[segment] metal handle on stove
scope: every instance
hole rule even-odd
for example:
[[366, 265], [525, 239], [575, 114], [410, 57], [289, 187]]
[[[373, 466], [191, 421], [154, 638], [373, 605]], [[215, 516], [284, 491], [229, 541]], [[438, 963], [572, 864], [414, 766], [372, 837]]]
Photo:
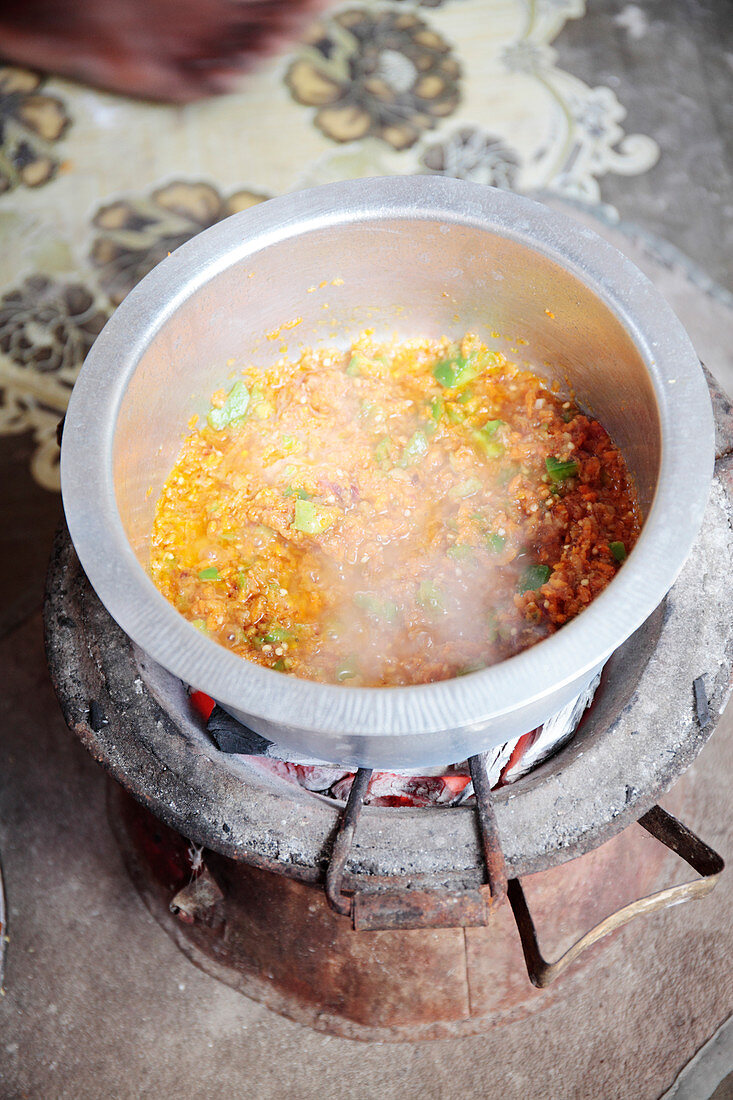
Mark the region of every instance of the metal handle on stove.
[[520, 878], [508, 880], [491, 798], [485, 754], [470, 758], [469, 764], [474, 787], [482, 847], [489, 882], [480, 888], [462, 891], [409, 889], [347, 895], [342, 890], [343, 875], [372, 773], [371, 769], [359, 769], [355, 777], [336, 837], [326, 879], [326, 897], [335, 911], [351, 918], [355, 931], [368, 931], [483, 926], [488, 922], [492, 909], [507, 897], [511, 906], [519, 934], [530, 980], [536, 987], [545, 988], [594, 943], [639, 916], [704, 896], [711, 892], [724, 868], [724, 860], [679, 821], [656, 805], [638, 821], [647, 831], [691, 866], [702, 878], [668, 888], [624, 906], [596, 925], [555, 961], [549, 962], [543, 957]]
[[607, 935], [639, 916], [706, 896], [713, 890], [724, 868], [724, 860], [678, 820], [656, 804], [638, 822], [654, 837], [677, 854], [702, 877], [657, 892], [628, 904], [610, 915], [596, 925], [554, 962], [547, 962], [540, 949], [535, 928], [519, 877], [508, 882], [508, 897], [518, 929], [530, 980], [539, 988], [547, 987], [588, 948]]
[[484, 753], [470, 758], [469, 763], [475, 793], [484, 861], [488, 877], [488, 884], [475, 890], [457, 890], [420, 891], [411, 889], [349, 895], [342, 893], [342, 879], [371, 777], [372, 769], [360, 768], [356, 773], [339, 826], [326, 876], [326, 894], [329, 904], [336, 912], [350, 917], [356, 931], [479, 926], [486, 923], [491, 908], [503, 900], [507, 893], [507, 879], [504, 858], [499, 841]]

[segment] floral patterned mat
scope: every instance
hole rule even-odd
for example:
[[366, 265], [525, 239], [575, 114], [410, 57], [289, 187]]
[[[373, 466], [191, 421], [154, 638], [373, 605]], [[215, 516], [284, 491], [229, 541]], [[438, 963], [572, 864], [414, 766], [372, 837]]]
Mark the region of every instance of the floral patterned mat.
[[599, 182], [606, 172], [633, 174], [649, 169], [659, 154], [652, 138], [623, 132], [624, 107], [608, 87], [592, 88], [557, 67], [551, 43], [567, 20], [583, 17], [585, 0], [393, 0], [339, 4], [312, 26], [303, 43], [243, 80], [238, 93], [181, 108], [134, 102], [14, 68], [0, 67], [0, 340], [0, 436], [31, 434], [30, 466], [35, 483], [54, 492], [59, 487], [56, 429], [84, 356], [116, 305], [155, 264], [194, 234], [235, 212], [281, 193], [324, 182], [367, 175], [438, 173], [527, 192], [538, 191], [595, 204], [601, 199]]

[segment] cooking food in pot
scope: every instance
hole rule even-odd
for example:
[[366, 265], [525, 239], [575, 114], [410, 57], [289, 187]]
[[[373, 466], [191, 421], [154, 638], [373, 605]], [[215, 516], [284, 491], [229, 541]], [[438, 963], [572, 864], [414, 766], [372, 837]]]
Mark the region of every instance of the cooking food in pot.
[[640, 519], [634, 491], [622, 457], [601, 424], [546, 387], [538, 376], [468, 334], [461, 341], [417, 339], [380, 345], [364, 332], [349, 349], [305, 349], [296, 360], [285, 357], [267, 368], [247, 367], [215, 395], [205, 423], [194, 423], [157, 504], [151, 551], [151, 574], [160, 591], [202, 631], [250, 661], [314, 681], [368, 686], [426, 683], [461, 675], [502, 660], [543, 639], [583, 610], [610, 582], [639, 537]]

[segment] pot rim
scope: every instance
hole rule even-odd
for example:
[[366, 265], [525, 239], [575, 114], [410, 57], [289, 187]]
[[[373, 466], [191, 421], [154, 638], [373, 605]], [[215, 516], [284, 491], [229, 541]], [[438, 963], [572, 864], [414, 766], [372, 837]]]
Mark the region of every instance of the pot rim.
[[[601, 665], [657, 607], [675, 581], [699, 530], [712, 476], [714, 436], [711, 402], [698, 359], [683, 326], [655, 287], [628, 259], [590, 230], [526, 197], [457, 179], [419, 176], [351, 180], [284, 195], [228, 218], [186, 242], [146, 276], [119, 306], [92, 347], [74, 388], [66, 416], [61, 457], [62, 494], [68, 525], [78, 556], [98, 596], [125, 632], [146, 652], [181, 679], [207, 691], [223, 705], [279, 726], [381, 739], [479, 727], [567, 685]], [[656, 493], [636, 546], [608, 588], [576, 618], [547, 639], [509, 659], [466, 676], [424, 685], [366, 688], [314, 683], [251, 664], [203, 635], [163, 597], [136, 558], [125, 533], [115, 499], [113, 459], [115, 425], [127, 385], [146, 346], [185, 300], [220, 272], [287, 238], [318, 229], [387, 218], [435, 221], [484, 229], [525, 245], [570, 271], [595, 293], [629, 333], [647, 369], [659, 410], [662, 450]]]

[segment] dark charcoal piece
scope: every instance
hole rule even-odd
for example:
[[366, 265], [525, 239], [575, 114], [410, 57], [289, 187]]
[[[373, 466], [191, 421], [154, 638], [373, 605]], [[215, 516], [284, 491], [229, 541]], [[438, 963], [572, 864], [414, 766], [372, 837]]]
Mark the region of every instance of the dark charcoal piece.
[[218, 748], [224, 753], [254, 756], [267, 756], [272, 743], [239, 722], [217, 704], [213, 710], [207, 723], [207, 731]]
[[711, 719], [708, 703], [707, 694], [703, 677], [698, 677], [693, 682], [693, 687], [697, 717], [701, 729], [705, 730], [710, 723]]
[[88, 718], [90, 727], [95, 733], [99, 733], [104, 726], [108, 724], [108, 720], [106, 717], [99, 704], [96, 700], [91, 700], [89, 706], [89, 713]]

